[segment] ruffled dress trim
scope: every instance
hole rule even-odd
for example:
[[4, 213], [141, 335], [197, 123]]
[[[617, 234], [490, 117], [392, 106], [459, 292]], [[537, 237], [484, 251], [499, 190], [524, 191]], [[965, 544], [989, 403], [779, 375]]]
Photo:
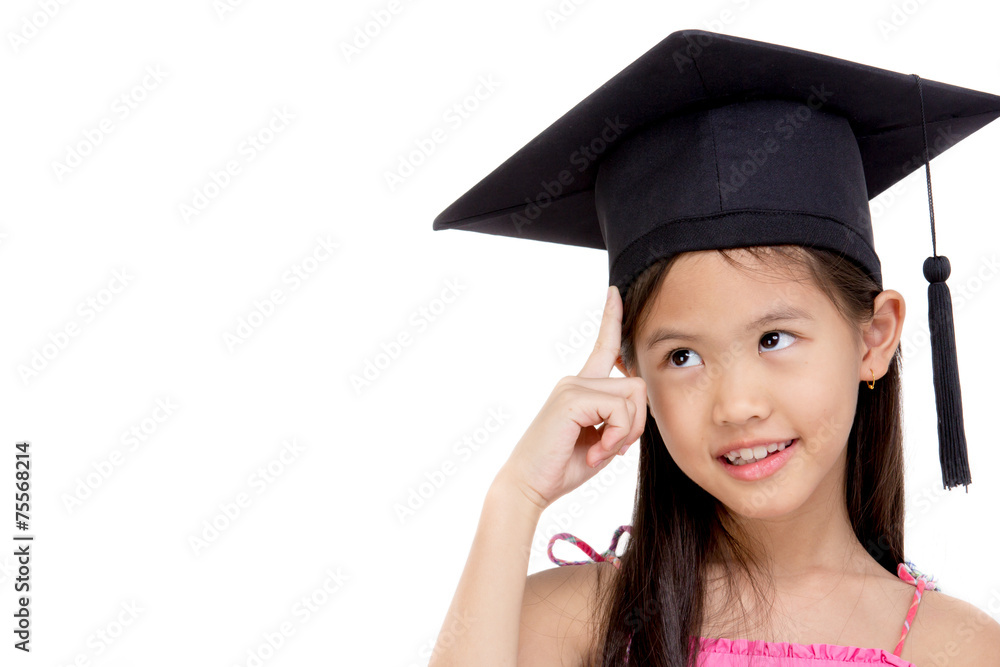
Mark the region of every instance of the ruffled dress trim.
[[765, 664], [770, 666], [793, 667], [797, 665], [812, 667], [841, 667], [846, 664], [888, 665], [895, 667], [917, 667], [911, 663], [887, 652], [883, 649], [854, 647], [826, 644], [810, 644], [806, 645], [786, 642], [770, 642], [755, 640], [700, 637], [701, 653], [697, 664], [717, 667], [734, 667], [748, 664], [747, 657], [751, 656], [768, 658]]

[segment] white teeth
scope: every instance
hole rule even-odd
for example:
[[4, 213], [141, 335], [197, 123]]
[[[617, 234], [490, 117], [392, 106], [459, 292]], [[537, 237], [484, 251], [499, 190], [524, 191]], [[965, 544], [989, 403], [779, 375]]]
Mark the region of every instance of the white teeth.
[[743, 448], [726, 453], [725, 456], [733, 465], [745, 465], [763, 459], [770, 453], [777, 451], [781, 451], [787, 446], [791, 444], [792, 440], [781, 443], [771, 443], [767, 445], [762, 445], [751, 448]]

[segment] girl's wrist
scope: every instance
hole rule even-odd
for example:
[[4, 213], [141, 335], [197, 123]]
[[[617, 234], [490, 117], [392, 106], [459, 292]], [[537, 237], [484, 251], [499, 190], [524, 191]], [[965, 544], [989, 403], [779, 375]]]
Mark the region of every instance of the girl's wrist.
[[527, 489], [512, 476], [508, 468], [503, 467], [496, 476], [487, 494], [487, 501], [513, 508], [520, 514], [537, 522], [547, 505], [544, 500], [537, 493]]

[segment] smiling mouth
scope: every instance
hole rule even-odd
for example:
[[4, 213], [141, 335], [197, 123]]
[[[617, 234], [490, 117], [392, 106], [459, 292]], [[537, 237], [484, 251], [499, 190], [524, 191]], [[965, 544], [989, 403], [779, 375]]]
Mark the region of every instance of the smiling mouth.
[[793, 439], [779, 443], [772, 443], [768, 445], [761, 445], [754, 448], [746, 448], [738, 450], [734, 450], [719, 458], [725, 463], [736, 466], [748, 465], [765, 459], [775, 453], [782, 451], [786, 448], [791, 446], [795, 443], [797, 439]]

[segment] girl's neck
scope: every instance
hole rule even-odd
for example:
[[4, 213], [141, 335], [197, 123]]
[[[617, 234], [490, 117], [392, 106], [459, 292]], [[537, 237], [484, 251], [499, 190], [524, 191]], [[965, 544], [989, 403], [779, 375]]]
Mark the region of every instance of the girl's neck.
[[839, 475], [830, 475], [796, 511], [777, 518], [761, 519], [734, 516], [737, 525], [731, 527], [747, 534], [750, 542], [744, 546], [751, 549], [766, 572], [752, 572], [752, 581], [746, 581], [744, 573], [730, 561], [725, 569], [719, 562], [709, 563], [706, 573], [706, 605], [702, 634], [709, 637], [754, 638], [776, 641], [843, 643], [825, 634], [830, 618], [850, 618], [866, 591], [881, 590], [871, 585], [871, 578], [895, 579], [866, 550], [856, 537], [848, 515], [843, 466]]
[[843, 468], [839, 466], [840, 474], [830, 476], [803, 505], [787, 515], [772, 519], [753, 519], [737, 516], [738, 524], [752, 536], [764, 553], [760, 554], [762, 564], [769, 565], [778, 590], [801, 590], [802, 586], [812, 583], [821, 585], [846, 575], [871, 573], [873, 565], [878, 567], [877, 561], [868, 554], [855, 535], [847, 510]]

